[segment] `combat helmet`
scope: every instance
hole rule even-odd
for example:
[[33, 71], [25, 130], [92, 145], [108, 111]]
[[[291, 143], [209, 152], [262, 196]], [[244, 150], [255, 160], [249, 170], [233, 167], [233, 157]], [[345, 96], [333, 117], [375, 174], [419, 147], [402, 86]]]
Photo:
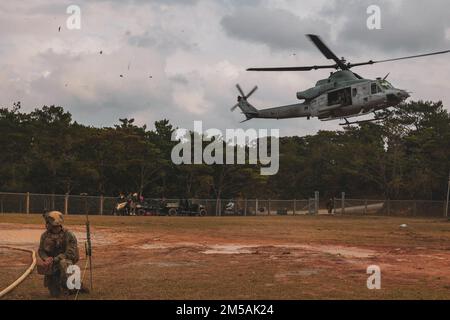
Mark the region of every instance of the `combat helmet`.
[[58, 211], [51, 211], [44, 214], [45, 223], [51, 226], [62, 226], [64, 222], [64, 218], [62, 213]]

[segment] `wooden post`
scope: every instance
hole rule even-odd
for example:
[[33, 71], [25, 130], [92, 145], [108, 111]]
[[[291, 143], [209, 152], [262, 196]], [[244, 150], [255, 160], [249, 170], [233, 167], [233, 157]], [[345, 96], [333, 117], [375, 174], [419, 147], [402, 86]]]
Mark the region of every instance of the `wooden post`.
[[100, 215], [103, 215], [104, 207], [104, 197], [102, 194], [100, 197], [100, 207], [99, 205], [100, 210], [99, 211]]
[[345, 192], [342, 192], [341, 195], [341, 214], [345, 214]]
[[247, 213], [248, 201], [246, 197], [244, 204], [244, 215], [247, 216]]
[[293, 215], [296, 215], [296, 199], [294, 199], [293, 210]]
[[256, 205], [255, 211], [255, 215], [258, 215], [259, 209], [259, 202], [257, 198], [256, 200], [256, 204], [255, 207]]
[[268, 203], [268, 214], [270, 217], [271, 213], [271, 201], [269, 198]]
[[68, 206], [69, 200], [69, 196], [66, 192], [64, 200], [64, 215], [68, 215], [69, 213]]
[[26, 206], [25, 204], [26, 210], [26, 214], [30, 214], [30, 194], [28, 191], [26, 194]]
[[367, 215], [368, 207], [368, 202], [366, 198], [365, 201], [365, 209], [364, 214]]

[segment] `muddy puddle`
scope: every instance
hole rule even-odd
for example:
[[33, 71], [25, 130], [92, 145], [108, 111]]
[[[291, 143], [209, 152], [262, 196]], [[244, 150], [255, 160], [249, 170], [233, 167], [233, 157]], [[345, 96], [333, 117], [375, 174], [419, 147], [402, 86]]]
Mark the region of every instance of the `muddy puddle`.
[[235, 245], [232, 244], [228, 245], [215, 245], [209, 246], [207, 250], [201, 252], [201, 253], [206, 254], [250, 254], [254, 251], [250, 250], [250, 248], [256, 248], [258, 247], [247, 245]]
[[282, 251], [288, 254], [294, 253], [297, 251], [309, 251], [312, 253], [330, 254], [347, 258], [356, 258], [363, 259], [370, 258], [376, 255], [376, 251], [361, 248], [340, 246], [322, 245], [277, 244], [275, 245], [266, 244], [262, 245], [248, 245], [234, 244], [200, 245], [193, 243], [163, 243], [151, 244], [151, 243], [133, 247], [135, 248], [147, 250], [160, 250], [186, 247], [190, 247], [199, 250], [200, 253], [208, 255], [231, 255], [250, 254], [273, 251], [274, 249]]

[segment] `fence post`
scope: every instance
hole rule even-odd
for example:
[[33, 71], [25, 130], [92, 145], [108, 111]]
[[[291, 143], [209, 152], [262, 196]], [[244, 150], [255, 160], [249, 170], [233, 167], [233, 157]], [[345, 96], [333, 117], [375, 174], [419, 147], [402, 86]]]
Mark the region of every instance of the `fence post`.
[[66, 193], [64, 199], [64, 215], [68, 215], [69, 213], [68, 207], [69, 197], [68, 193]]
[[51, 198], [51, 210], [55, 210], [55, 195], [56, 194], [52, 193]]
[[28, 191], [26, 194], [26, 206], [25, 204], [26, 209], [24, 210], [26, 210], [26, 214], [30, 214], [30, 194]]
[[448, 213], [448, 203], [444, 201], [443, 210], [444, 208], [443, 213], [444, 211], [444, 217], [447, 217]]
[[369, 200], [365, 199], [365, 209], [364, 214], [367, 215], [368, 207], [368, 201]]
[[315, 193], [315, 214], [318, 215], [319, 213], [319, 193], [317, 190]]
[[341, 214], [345, 214], [345, 192], [342, 192], [341, 195]]
[[245, 198], [244, 207], [244, 216], [247, 216], [247, 210], [248, 204], [248, 200], [249, 199]]
[[104, 207], [104, 198], [103, 193], [100, 197], [100, 202], [99, 211], [100, 215], [103, 215]]
[[296, 199], [294, 199], [293, 210], [293, 215], [296, 215]]
[[391, 211], [390, 208], [391, 210], [390, 205], [390, 201], [391, 200], [387, 199], [387, 213], [389, 217], [390, 215]]
[[257, 198], [256, 200], [256, 202], [255, 207], [256, 205], [255, 211], [255, 215], [258, 215], [259, 209], [259, 202]]
[[336, 200], [334, 196], [333, 195], [332, 201], [333, 199], [332, 206], [332, 214], [336, 214]]
[[268, 203], [268, 214], [270, 217], [271, 213], [271, 201], [269, 198]]

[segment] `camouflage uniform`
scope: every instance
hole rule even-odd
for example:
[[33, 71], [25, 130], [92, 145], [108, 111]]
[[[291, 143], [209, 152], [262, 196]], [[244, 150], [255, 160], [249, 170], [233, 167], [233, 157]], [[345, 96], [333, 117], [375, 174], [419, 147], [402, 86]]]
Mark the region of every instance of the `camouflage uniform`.
[[[45, 261], [49, 258], [53, 258], [53, 262], [49, 267], [51, 271], [44, 278], [44, 285], [49, 289], [51, 296], [59, 296], [62, 291], [67, 291], [67, 269], [70, 265], [78, 263], [79, 257], [79, 253], [77, 244], [77, 240], [74, 234], [66, 229], [62, 225], [63, 220], [61, 212], [50, 212], [44, 216], [46, 221], [47, 231], [42, 234], [38, 253], [41, 259]], [[60, 230], [56, 233], [51, 230], [52, 226], [60, 226]]]

